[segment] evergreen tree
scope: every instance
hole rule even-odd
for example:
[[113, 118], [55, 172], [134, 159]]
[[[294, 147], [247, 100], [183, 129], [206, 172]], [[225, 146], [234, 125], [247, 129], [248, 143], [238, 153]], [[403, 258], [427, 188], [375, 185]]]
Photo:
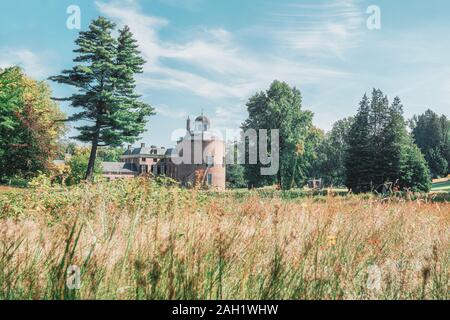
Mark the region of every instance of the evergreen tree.
[[356, 192], [381, 191], [387, 183], [397, 184], [400, 188], [409, 188], [419, 191], [429, 191], [430, 182], [427, 165], [423, 160], [423, 156], [413, 142], [406, 129], [406, 123], [403, 117], [403, 107], [399, 98], [395, 98], [391, 106], [387, 97], [379, 90], [373, 90], [371, 102], [365, 94], [349, 134], [349, 146], [346, 159], [347, 187]]
[[406, 128], [406, 124], [403, 117], [403, 107], [399, 97], [395, 97], [394, 101], [387, 111], [387, 121], [383, 131], [380, 132], [381, 138], [380, 138], [383, 142], [376, 151], [379, 151], [378, 159], [380, 164], [377, 170], [379, 170], [381, 179], [375, 182], [379, 186], [387, 182], [396, 182], [399, 178], [402, 158], [405, 156], [403, 146], [409, 143], [408, 138], [408, 134]]
[[373, 178], [373, 157], [374, 151], [371, 136], [370, 124], [369, 120], [370, 114], [370, 103], [367, 95], [364, 95], [359, 107], [358, 112], [352, 125], [349, 132], [348, 144], [349, 146], [345, 162], [347, 176], [346, 181], [347, 187], [354, 192], [364, 192], [371, 191]]
[[227, 188], [235, 189], [238, 188], [245, 188], [247, 187], [247, 183], [245, 179], [245, 171], [244, 166], [237, 164], [230, 164], [226, 166], [226, 174]]
[[[386, 182], [388, 178], [386, 174], [387, 159], [389, 156], [384, 149], [389, 150], [390, 146], [386, 139], [387, 127], [390, 121], [390, 111], [388, 98], [378, 89], [374, 89], [372, 95], [370, 107], [369, 126], [370, 136], [372, 143], [372, 147], [373, 155], [371, 171], [372, 171], [371, 180], [372, 188], [379, 188]], [[397, 132], [392, 132], [394, 138]]]
[[50, 77], [51, 80], [75, 87], [79, 90], [70, 97], [58, 100], [70, 101], [73, 108], [82, 108], [83, 110], [69, 117], [68, 121], [82, 121], [83, 125], [78, 126], [79, 135], [74, 138], [83, 142], [91, 143], [91, 150], [86, 173], [86, 179], [92, 179], [98, 147], [107, 146], [119, 146], [125, 143], [132, 143], [136, 141], [139, 135], [145, 131], [146, 117], [153, 115], [153, 109], [148, 105], [139, 101], [140, 96], [135, 93], [135, 75], [142, 72], [142, 67], [145, 62], [141, 57], [136, 44], [128, 27], [120, 30], [118, 40], [111, 35], [115, 28], [115, 24], [105, 18], [101, 17], [91, 22], [88, 31], [81, 32], [76, 42], [77, 48], [73, 51], [79, 55], [73, 60], [76, 64], [72, 69], [63, 71], [61, 75]]

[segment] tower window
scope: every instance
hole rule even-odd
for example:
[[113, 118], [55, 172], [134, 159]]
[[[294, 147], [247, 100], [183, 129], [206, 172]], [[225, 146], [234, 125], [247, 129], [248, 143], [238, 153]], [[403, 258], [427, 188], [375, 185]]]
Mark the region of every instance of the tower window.
[[214, 156], [207, 156], [206, 162], [207, 160], [207, 166], [209, 167], [213, 167], [214, 165]]
[[212, 174], [208, 174], [207, 177], [207, 183], [209, 187], [210, 185], [211, 187], [213, 178]]

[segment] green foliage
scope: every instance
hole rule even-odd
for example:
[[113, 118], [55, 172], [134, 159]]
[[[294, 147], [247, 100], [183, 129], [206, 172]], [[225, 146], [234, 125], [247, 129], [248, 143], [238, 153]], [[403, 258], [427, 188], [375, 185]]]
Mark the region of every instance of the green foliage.
[[58, 142], [58, 149], [57, 158], [59, 159], [63, 159], [67, 156], [65, 155], [71, 155], [75, 154], [77, 148], [77, 144], [73, 141], [67, 139], [63, 139]]
[[386, 183], [392, 183], [401, 189], [406, 188], [426, 192], [430, 190], [430, 182], [427, 166], [422, 156], [408, 135], [405, 121], [403, 117], [403, 107], [399, 98], [395, 97], [394, 102], [390, 105], [387, 97], [379, 90], [373, 89], [371, 101], [364, 95], [354, 122], [349, 133], [349, 146], [346, 158], [347, 187], [355, 192], [382, 191]]
[[445, 176], [450, 173], [450, 122], [445, 115], [439, 116], [431, 110], [427, 110], [424, 114], [418, 116], [414, 116], [410, 123], [412, 130], [412, 136], [424, 155], [427, 162], [430, 168], [431, 173], [435, 178]]
[[233, 163], [226, 164], [226, 187], [229, 189], [248, 188], [248, 183], [246, 179], [245, 172], [245, 167], [238, 163], [238, 159], [236, 156], [239, 152], [239, 146], [237, 142], [232, 144], [228, 144], [226, 151], [227, 152], [226, 159], [230, 159], [233, 158]]
[[120, 162], [121, 156], [123, 156], [125, 149], [121, 147], [103, 147], [98, 149], [98, 158], [102, 160], [100, 161], [107, 162]]
[[345, 161], [346, 171], [346, 183], [348, 188], [357, 192], [366, 192], [371, 191], [372, 171], [373, 162], [372, 161], [373, 151], [369, 121], [370, 109], [368, 95], [364, 95], [360, 105], [359, 109], [349, 133], [349, 146]]
[[408, 187], [414, 192], [418, 192], [422, 191], [427, 192], [431, 190], [431, 182], [429, 178], [429, 169], [426, 160], [417, 145], [410, 143], [402, 147], [402, 158], [400, 166], [400, 185]]
[[237, 164], [226, 165], [226, 176], [227, 188], [232, 189], [243, 188], [247, 187], [247, 182], [245, 178], [245, 171], [244, 166]]
[[348, 147], [349, 132], [353, 122], [353, 118], [348, 118], [338, 121], [334, 124], [332, 130], [321, 138], [316, 148], [316, 157], [312, 164], [311, 177], [323, 179], [322, 180], [324, 184], [330, 186], [344, 186], [346, 181], [345, 168], [345, 158]]
[[17, 67], [7, 69], [0, 73], [0, 182], [12, 177], [23, 178], [29, 178], [35, 176], [41, 171], [47, 171], [57, 152], [57, 140], [64, 130], [64, 125], [61, 121], [64, 117], [57, 104], [51, 100], [51, 92], [48, 86], [43, 82], [37, 82], [29, 78]]
[[117, 40], [113, 35], [116, 25], [105, 18], [101, 17], [91, 22], [88, 31], [80, 32], [79, 38], [75, 42], [77, 46], [75, 52], [79, 55], [74, 59], [75, 65], [72, 69], [62, 71], [61, 75], [49, 78], [56, 82], [76, 87], [79, 91], [70, 97], [60, 100], [71, 101], [72, 107], [83, 109], [70, 117], [70, 121], [82, 121], [83, 125], [77, 127], [79, 134], [76, 139], [83, 142], [91, 143], [92, 147], [86, 174], [86, 178], [92, 178], [98, 146], [119, 146], [125, 143], [134, 143], [145, 130], [146, 118], [153, 114], [153, 108], [139, 100], [140, 96], [135, 93], [136, 83], [134, 78], [136, 74], [142, 73], [145, 61], [141, 57], [137, 43], [127, 26], [120, 30]]
[[[284, 82], [274, 81], [266, 92], [261, 92], [256, 94], [250, 98], [247, 104], [247, 108], [249, 116], [242, 126], [243, 130], [253, 129], [257, 130], [262, 129], [279, 129], [280, 133], [280, 169], [277, 176], [263, 176], [260, 174], [261, 164], [245, 166], [245, 173], [249, 186], [255, 187], [259, 187], [276, 183], [284, 189], [289, 189], [294, 186], [299, 186], [304, 183], [308, 175], [313, 155], [314, 146], [312, 142], [315, 134], [312, 122], [313, 114], [309, 111], [302, 110], [302, 97], [300, 92], [297, 88], [292, 88]], [[270, 140], [268, 144], [270, 147]]]
[[25, 188], [28, 186], [29, 180], [23, 177], [18, 176], [15, 176], [11, 177], [7, 177], [9, 178], [5, 181], [8, 186], [12, 187], [21, 188]]
[[[89, 155], [89, 150], [85, 149], [78, 149], [75, 153], [67, 162], [69, 169], [69, 173], [65, 181], [67, 185], [75, 185], [80, 184], [84, 180], [86, 171], [88, 166], [89, 159], [90, 153]], [[96, 159], [94, 170], [94, 178], [100, 178], [102, 174], [103, 168], [102, 170], [102, 165], [100, 159]]]

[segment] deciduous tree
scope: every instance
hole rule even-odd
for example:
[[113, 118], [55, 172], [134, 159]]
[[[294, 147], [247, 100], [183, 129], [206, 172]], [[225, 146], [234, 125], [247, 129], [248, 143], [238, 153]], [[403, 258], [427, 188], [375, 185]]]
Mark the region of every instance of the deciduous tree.
[[57, 143], [58, 138], [64, 131], [65, 127], [63, 121], [65, 117], [57, 105], [51, 98], [51, 90], [45, 82], [38, 82], [28, 77], [17, 66], [7, 69], [0, 73], [0, 180], [14, 176], [19, 176], [27, 178], [34, 176], [39, 172], [47, 171], [58, 150]]
[[430, 168], [431, 174], [435, 177], [445, 176], [450, 173], [450, 122], [445, 115], [440, 116], [431, 110], [427, 110], [424, 114], [414, 116], [410, 123], [414, 140], [424, 155], [427, 162]]
[[307, 177], [310, 164], [310, 160], [313, 147], [310, 138], [314, 135], [310, 132], [313, 130], [312, 120], [313, 116], [312, 112], [302, 109], [302, 97], [300, 91], [295, 88], [291, 88], [286, 82], [274, 81], [267, 91], [258, 93], [249, 99], [247, 106], [249, 116], [242, 126], [243, 130], [252, 129], [278, 129], [280, 134], [280, 170], [276, 176], [261, 176], [260, 173], [261, 164], [257, 165], [246, 165], [246, 177], [250, 186], [257, 187], [276, 183], [284, 189], [289, 189], [294, 186], [301, 186]]
[[332, 130], [324, 135], [316, 147], [316, 156], [313, 162], [313, 168], [311, 173], [311, 177], [322, 179], [325, 185], [341, 186], [345, 185], [346, 178], [345, 171], [345, 158], [348, 147], [349, 132], [353, 122], [353, 118], [347, 118], [338, 121], [334, 124]]

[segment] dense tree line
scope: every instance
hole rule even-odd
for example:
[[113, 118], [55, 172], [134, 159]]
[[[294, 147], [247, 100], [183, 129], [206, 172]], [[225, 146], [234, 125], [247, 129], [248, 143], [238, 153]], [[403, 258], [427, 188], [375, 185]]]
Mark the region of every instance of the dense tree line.
[[[330, 132], [325, 134], [312, 125], [312, 113], [302, 109], [300, 92], [284, 83], [275, 81], [267, 92], [261, 92], [250, 98], [247, 107], [250, 116], [243, 125], [243, 129], [280, 128], [280, 149], [281, 167], [278, 176], [261, 177], [258, 170], [261, 165], [245, 165], [244, 179], [250, 187], [257, 187], [278, 184], [285, 190], [295, 186], [303, 186], [308, 178], [322, 179], [326, 186], [346, 186], [354, 192], [364, 192], [408, 189], [418, 191], [429, 191], [431, 186], [429, 167], [422, 152], [430, 154], [427, 158], [430, 167], [438, 169], [441, 175], [448, 170], [448, 130], [448, 121], [444, 116], [440, 117], [434, 116], [429, 112], [414, 119], [412, 135], [407, 131], [407, 123], [404, 118], [402, 101], [397, 97], [390, 104], [387, 96], [380, 90], [374, 89], [370, 98], [365, 94], [359, 105], [357, 114], [353, 117], [337, 121]], [[233, 176], [240, 173], [232, 168]], [[242, 181], [234, 176], [233, 180]], [[428, 135], [427, 130], [434, 133]], [[432, 144], [428, 139], [434, 139]]]
[[58, 148], [57, 141], [59, 137], [65, 130], [64, 121], [64, 116], [55, 102], [51, 100], [51, 92], [47, 84], [35, 81], [25, 75], [19, 67], [12, 67], [0, 72], [0, 182], [16, 177], [30, 178], [49, 169], [57, 154]]

